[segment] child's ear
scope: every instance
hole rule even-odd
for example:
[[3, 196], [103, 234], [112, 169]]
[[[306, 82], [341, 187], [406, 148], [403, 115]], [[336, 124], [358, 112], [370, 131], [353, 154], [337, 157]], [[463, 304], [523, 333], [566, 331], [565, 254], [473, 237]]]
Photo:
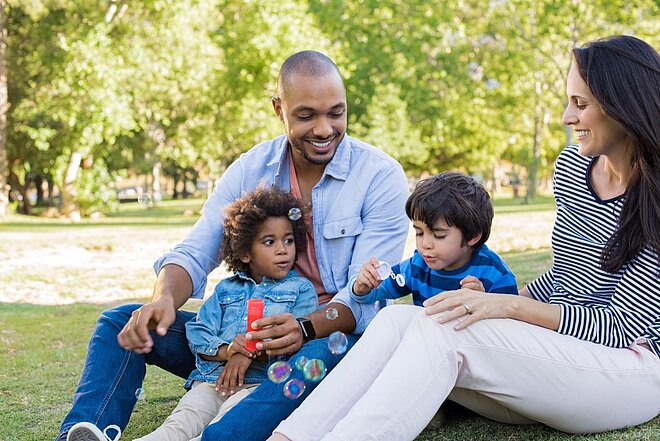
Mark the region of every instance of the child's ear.
[[479, 234], [475, 236], [467, 242], [467, 245], [471, 247], [472, 247], [481, 239], [482, 235], [480, 232]]
[[250, 262], [250, 260], [251, 260], [249, 255], [245, 255], [240, 258], [240, 259], [243, 263], [247, 263], [246, 264]]

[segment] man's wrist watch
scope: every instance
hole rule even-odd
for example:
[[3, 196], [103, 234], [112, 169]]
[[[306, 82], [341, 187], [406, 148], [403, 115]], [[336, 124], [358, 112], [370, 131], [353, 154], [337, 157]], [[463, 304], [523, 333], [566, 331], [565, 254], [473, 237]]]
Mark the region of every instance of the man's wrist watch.
[[307, 342], [316, 338], [316, 332], [313, 325], [312, 321], [306, 318], [296, 318], [300, 326], [304, 342]]

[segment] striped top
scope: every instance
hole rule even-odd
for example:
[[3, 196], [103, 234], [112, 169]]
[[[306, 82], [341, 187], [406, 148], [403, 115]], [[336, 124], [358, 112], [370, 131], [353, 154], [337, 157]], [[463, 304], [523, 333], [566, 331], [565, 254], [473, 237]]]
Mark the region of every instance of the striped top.
[[445, 291], [460, 289], [460, 281], [468, 275], [476, 277], [483, 283], [486, 292], [516, 294], [518, 291], [515, 276], [501, 258], [484, 244], [475, 251], [469, 262], [461, 267], [454, 270], [434, 270], [429, 267], [416, 249], [413, 256], [392, 267], [392, 273], [397, 274], [402, 274], [406, 280], [403, 286], [399, 286], [392, 277], [385, 279], [378, 288], [363, 296], [357, 296], [352, 289], [358, 274], [353, 276], [349, 282], [351, 297], [361, 303], [374, 303], [379, 300], [399, 298], [412, 293], [412, 298], [415, 305], [421, 306], [424, 300]]
[[616, 273], [609, 273], [601, 269], [599, 262], [602, 251], [607, 241], [616, 231], [623, 202], [622, 197], [602, 201], [590, 187], [589, 174], [595, 158], [580, 155], [576, 146], [568, 146], [557, 158], [553, 185], [557, 209], [557, 216], [552, 235], [553, 265], [550, 270], [528, 285], [529, 292], [536, 300], [561, 306], [561, 316], [558, 332], [603, 345], [620, 348], [645, 339], [655, 354], [660, 356], [660, 268], [657, 255], [648, 247], [626, 264]]

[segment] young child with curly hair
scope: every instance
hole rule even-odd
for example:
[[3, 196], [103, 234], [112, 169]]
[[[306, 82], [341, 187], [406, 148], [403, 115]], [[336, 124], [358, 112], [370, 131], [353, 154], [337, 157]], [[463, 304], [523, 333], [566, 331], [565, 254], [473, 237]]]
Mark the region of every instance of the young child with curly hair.
[[273, 187], [259, 189], [245, 195], [227, 207], [221, 253], [227, 265], [235, 274], [219, 282], [210, 298], [204, 303], [196, 317], [186, 324], [186, 334], [191, 349], [196, 358], [197, 369], [192, 372], [186, 385], [189, 390], [163, 424], [156, 430], [139, 440], [188, 441], [199, 436], [207, 425], [217, 420], [267, 378], [267, 365], [257, 353], [246, 349], [247, 307], [249, 298], [264, 300], [264, 316], [283, 313], [303, 316], [318, 309], [317, 294], [311, 282], [299, 276], [292, 268], [297, 254], [305, 245], [305, 233], [300, 202], [289, 193]]

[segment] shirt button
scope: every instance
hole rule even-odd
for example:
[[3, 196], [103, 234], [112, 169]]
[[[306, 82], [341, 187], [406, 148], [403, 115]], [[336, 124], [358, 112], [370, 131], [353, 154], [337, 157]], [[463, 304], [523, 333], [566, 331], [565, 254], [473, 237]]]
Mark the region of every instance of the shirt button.
[[341, 234], [344, 235], [345, 233], [345, 229], [342, 228], [341, 230]]

